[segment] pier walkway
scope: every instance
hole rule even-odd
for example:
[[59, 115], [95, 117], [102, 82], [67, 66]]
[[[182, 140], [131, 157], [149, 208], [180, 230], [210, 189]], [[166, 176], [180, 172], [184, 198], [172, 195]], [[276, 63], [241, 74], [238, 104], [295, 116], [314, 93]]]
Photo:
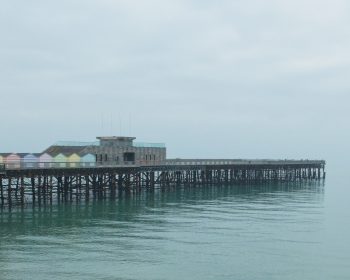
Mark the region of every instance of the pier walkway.
[[269, 182], [289, 182], [313, 180], [320, 180], [325, 178], [325, 160], [271, 160], [265, 159], [261, 160], [255, 159], [250, 160], [238, 159], [168, 159], [168, 160], [150, 165], [132, 165], [128, 164], [122, 165], [102, 165], [95, 163], [86, 163], [72, 162], [68, 163], [52, 162], [43, 163], [27, 162], [0, 164], [0, 207], [6, 205], [10, 207], [15, 204], [23, 205], [27, 203], [52, 203], [53, 200], [64, 201], [87, 199], [91, 197], [101, 197], [112, 196], [121, 191], [136, 191], [142, 188], [153, 188], [157, 187], [164, 188], [177, 185], [232, 184], [236, 183]]

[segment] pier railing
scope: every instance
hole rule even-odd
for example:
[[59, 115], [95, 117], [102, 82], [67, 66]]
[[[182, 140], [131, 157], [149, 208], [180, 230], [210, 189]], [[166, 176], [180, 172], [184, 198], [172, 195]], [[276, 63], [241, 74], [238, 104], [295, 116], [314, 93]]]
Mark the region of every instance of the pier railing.
[[281, 160], [263, 159], [168, 159], [165, 161], [165, 165], [222, 165], [271, 165], [278, 164], [289, 165], [312, 164], [325, 164], [325, 160], [306, 160], [308, 159], [295, 160], [279, 159]]
[[140, 161], [139, 165], [134, 162], [76, 162], [15, 162], [7, 163], [0, 165], [0, 171], [11, 170], [15, 170], [38, 169], [53, 169], [64, 168], [68, 169], [77, 168], [87, 168], [110, 167], [128, 167], [132, 166], [136, 167], [141, 166], [154, 166], [164, 164], [164, 162], [158, 161]]
[[0, 172], [4, 173], [7, 170], [46, 169], [52, 169], [65, 168], [69, 169], [80, 168], [118, 167], [164, 166], [233, 166], [231, 165], [238, 166], [242, 165], [247, 166], [251, 165], [254, 166], [260, 166], [264, 165], [268, 166], [277, 165], [291, 166], [296, 165], [325, 165], [325, 160], [281, 160], [259, 159], [246, 160], [242, 159], [170, 159], [163, 161], [147, 161], [145, 160], [136, 162], [27, 162], [23, 161], [19, 162], [11, 162], [3, 164], [0, 164]]

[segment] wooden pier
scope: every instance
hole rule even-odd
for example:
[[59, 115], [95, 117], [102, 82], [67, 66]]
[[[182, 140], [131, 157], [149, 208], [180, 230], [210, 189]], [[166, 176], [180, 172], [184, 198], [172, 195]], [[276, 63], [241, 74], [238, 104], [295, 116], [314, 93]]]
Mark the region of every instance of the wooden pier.
[[42, 166], [31, 164], [12, 166], [0, 165], [0, 207], [30, 204], [36, 205], [47, 204], [57, 201], [89, 200], [91, 198], [113, 197], [122, 192], [138, 191], [144, 188], [152, 189], [157, 188], [165, 188], [178, 185], [193, 186], [220, 184], [242, 184], [274, 182], [289, 182], [319, 180], [325, 179], [325, 161], [319, 160], [233, 160], [223, 159], [215, 160], [211, 159], [191, 160], [173, 159], [175, 160], [167, 160], [161, 164], [156, 165], [105, 166], [101, 165], [87, 166], [71, 163], [63, 165], [55, 163]]

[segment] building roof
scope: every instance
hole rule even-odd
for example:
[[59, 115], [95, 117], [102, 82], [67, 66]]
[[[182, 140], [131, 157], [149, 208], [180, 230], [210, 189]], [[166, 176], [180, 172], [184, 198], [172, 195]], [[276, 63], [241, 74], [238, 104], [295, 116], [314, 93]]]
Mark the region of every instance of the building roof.
[[99, 141], [88, 142], [76, 141], [59, 141], [55, 143], [51, 146], [99, 146]]
[[10, 155], [15, 153], [0, 153], [0, 156], [5, 157], [9, 156]]
[[61, 146], [53, 145], [46, 149], [43, 153], [47, 153], [52, 156], [54, 157], [61, 153], [64, 155], [69, 155], [69, 156], [75, 153], [79, 155], [81, 154], [85, 154], [84, 149], [86, 149], [86, 146]]
[[5, 157], [6, 157], [13, 154], [16, 155], [17, 155], [22, 158], [23, 157], [29, 155], [33, 155], [37, 157], [41, 155], [41, 153], [0, 153], [0, 156]]

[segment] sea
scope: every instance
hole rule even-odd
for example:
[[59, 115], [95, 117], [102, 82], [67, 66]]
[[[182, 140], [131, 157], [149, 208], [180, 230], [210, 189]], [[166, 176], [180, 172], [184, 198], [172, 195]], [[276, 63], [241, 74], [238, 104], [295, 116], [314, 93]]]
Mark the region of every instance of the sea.
[[6, 208], [0, 210], [0, 280], [33, 279], [37, 280], [60, 279], [160, 279], [214, 279], [249, 279], [319, 280], [350, 279], [350, 191], [349, 180], [340, 172], [328, 172], [326, 180], [319, 182], [237, 185], [224, 185], [187, 187], [181, 186], [164, 189], [146, 190], [136, 193], [123, 193], [115, 198], [37, 206], [14, 207], [11, 211]]

